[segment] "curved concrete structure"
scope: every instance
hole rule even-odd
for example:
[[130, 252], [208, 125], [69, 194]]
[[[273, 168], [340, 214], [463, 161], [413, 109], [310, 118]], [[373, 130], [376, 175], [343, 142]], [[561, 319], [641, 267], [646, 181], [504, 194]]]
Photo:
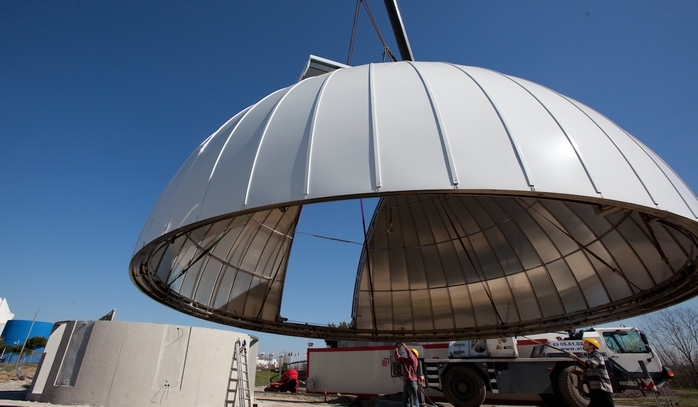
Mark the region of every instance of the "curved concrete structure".
[[[307, 79], [272, 94], [234, 116], [192, 154], [161, 195], [142, 231], [130, 267], [132, 281], [144, 292], [164, 304], [196, 316], [239, 327], [300, 336], [363, 340], [433, 340], [518, 334], [570, 328], [630, 317], [682, 301], [697, 294], [698, 238], [698, 201], [690, 189], [653, 151], [593, 109], [535, 83], [482, 68], [434, 62], [396, 62], [347, 68]], [[294, 231], [304, 204], [363, 197], [381, 197], [357, 270], [351, 326], [345, 329], [286, 322], [280, 313], [284, 285]]]
[[234, 332], [193, 327], [110, 321], [64, 321], [56, 324], [48, 342], [44, 356], [27, 395], [28, 400], [64, 405], [141, 406], [153, 405], [174, 407], [183, 406], [223, 406], [226, 400], [235, 342], [239, 340], [250, 344], [248, 366], [251, 388], [254, 388], [254, 381], [257, 349], [256, 338]]

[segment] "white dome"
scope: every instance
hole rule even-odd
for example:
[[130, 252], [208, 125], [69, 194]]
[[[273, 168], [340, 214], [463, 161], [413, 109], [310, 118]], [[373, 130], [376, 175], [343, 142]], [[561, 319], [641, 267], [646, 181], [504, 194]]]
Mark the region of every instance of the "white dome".
[[[131, 265], [132, 280], [145, 292], [164, 303], [194, 315], [241, 327], [304, 336], [319, 332], [356, 339], [383, 338], [441, 339], [493, 332], [531, 332], [631, 316], [687, 299], [698, 290], [693, 282], [668, 290], [666, 286], [695, 276], [698, 200], [680, 178], [651, 150], [602, 115], [580, 103], [534, 83], [481, 68], [434, 62], [395, 62], [341, 69], [305, 80], [273, 93], [235, 116], [199, 146], [168, 185], [153, 210], [138, 241]], [[290, 243], [302, 206], [308, 202], [382, 196], [357, 276], [351, 336], [325, 327], [303, 328], [283, 321], [279, 312]]]

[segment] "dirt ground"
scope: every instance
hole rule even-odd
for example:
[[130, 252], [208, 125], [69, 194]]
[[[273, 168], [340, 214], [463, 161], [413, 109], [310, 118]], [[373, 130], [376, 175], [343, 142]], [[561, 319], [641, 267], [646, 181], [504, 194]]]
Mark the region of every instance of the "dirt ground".
[[[340, 406], [363, 407], [400, 407], [401, 403], [388, 400], [379, 400], [372, 404], [367, 400], [358, 400], [350, 395], [318, 395], [301, 392], [297, 394], [286, 393], [264, 392], [262, 386], [257, 386], [255, 390], [255, 400], [258, 407], [336, 407]], [[13, 366], [0, 365], [0, 407], [30, 406], [37, 407], [51, 407], [56, 405], [49, 403], [41, 403], [23, 400], [36, 370], [36, 365], [22, 366], [21, 371], [22, 378], [18, 377], [18, 373]], [[616, 406], [634, 407], [657, 406], [656, 400], [650, 395], [643, 396], [639, 391], [614, 394]], [[682, 390], [673, 390], [674, 396], [681, 399], [680, 407], [698, 407], [698, 399], [695, 392]], [[670, 404], [662, 397], [660, 401], [662, 406]], [[452, 407], [447, 403], [438, 403], [443, 407]], [[491, 407], [498, 406], [487, 405]]]
[[31, 384], [31, 380], [36, 372], [37, 365], [33, 365], [21, 366], [18, 370], [11, 364], [6, 365], [2, 364], [4, 365], [0, 365], [0, 389], [2, 389], [2, 384], [6, 384], [8, 383], [17, 381], [25, 383], [27, 386]]

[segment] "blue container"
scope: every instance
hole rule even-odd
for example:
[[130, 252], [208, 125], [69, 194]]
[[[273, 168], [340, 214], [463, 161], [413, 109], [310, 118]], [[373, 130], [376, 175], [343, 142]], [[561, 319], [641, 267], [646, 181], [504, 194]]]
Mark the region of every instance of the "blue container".
[[33, 326], [31, 320], [9, 320], [6, 324], [1, 336], [4, 338], [4, 345], [9, 346], [19, 346], [23, 345], [26, 339], [34, 337], [43, 337], [48, 339], [52, 331], [53, 323], [48, 322], [34, 321]]

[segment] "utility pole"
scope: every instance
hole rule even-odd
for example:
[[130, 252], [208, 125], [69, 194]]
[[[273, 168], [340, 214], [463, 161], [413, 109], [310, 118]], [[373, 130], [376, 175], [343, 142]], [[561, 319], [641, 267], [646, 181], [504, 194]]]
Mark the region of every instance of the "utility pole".
[[25, 340], [22, 345], [21, 350], [16, 361], [15, 366], [16, 367], [19, 365], [22, 355], [31, 332], [33, 328], [33, 326], [38, 315], [38, 310], [35, 314], [29, 329], [26, 336]]

